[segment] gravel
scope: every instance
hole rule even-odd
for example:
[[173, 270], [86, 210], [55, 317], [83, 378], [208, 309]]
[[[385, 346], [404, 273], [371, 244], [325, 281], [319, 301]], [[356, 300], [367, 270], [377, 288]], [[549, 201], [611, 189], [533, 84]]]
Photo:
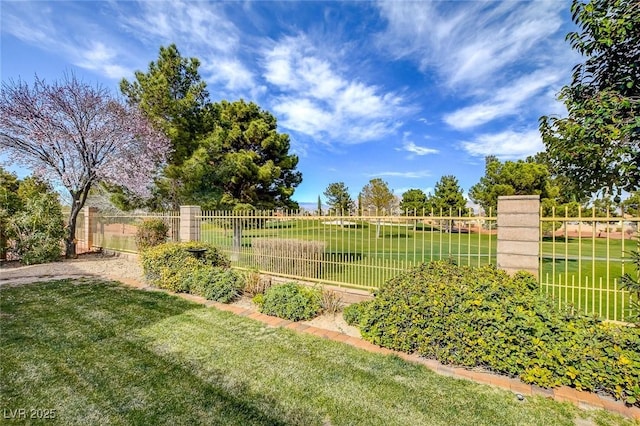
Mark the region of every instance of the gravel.
[[44, 279], [59, 279], [75, 277], [100, 277], [117, 280], [137, 281], [144, 284], [144, 277], [136, 255], [87, 254], [80, 256], [76, 259], [65, 259], [60, 262], [23, 266], [16, 262], [5, 262], [0, 265], [0, 285], [7, 284], [17, 284], [36, 281]]

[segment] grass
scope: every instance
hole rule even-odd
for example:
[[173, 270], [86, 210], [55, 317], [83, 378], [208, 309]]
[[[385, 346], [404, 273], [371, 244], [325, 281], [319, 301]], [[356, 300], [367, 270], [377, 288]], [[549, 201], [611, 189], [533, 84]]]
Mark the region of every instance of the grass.
[[173, 424], [270, 425], [517, 425], [572, 425], [576, 416], [591, 416], [597, 424], [632, 425], [631, 421], [601, 411], [583, 412], [573, 406], [534, 396], [520, 403], [513, 393], [462, 380], [439, 376], [424, 367], [405, 362], [396, 357], [369, 353], [346, 345], [282, 329], [269, 328], [255, 321], [198, 305], [163, 293], [134, 290], [113, 282], [84, 279], [43, 282], [21, 286], [0, 288], [0, 362], [2, 406], [6, 413], [21, 408], [55, 410], [57, 422], [66, 424]]

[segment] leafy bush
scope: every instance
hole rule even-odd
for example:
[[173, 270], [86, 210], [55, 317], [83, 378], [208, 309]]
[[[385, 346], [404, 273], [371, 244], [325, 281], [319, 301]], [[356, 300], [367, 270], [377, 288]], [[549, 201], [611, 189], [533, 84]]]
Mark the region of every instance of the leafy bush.
[[316, 317], [322, 311], [321, 300], [322, 296], [320, 290], [316, 288], [307, 287], [294, 282], [291, 282], [271, 287], [263, 295], [259, 295], [253, 299], [254, 303], [258, 304], [260, 312], [293, 321], [306, 320]]
[[262, 293], [258, 293], [252, 298], [252, 302], [258, 306], [262, 306], [264, 302], [264, 294]]
[[136, 233], [135, 239], [138, 250], [141, 251], [145, 250], [150, 247], [156, 246], [166, 242], [168, 232], [169, 228], [165, 221], [159, 218], [151, 218], [153, 219], [148, 219], [139, 224]]
[[348, 325], [355, 326], [359, 326], [364, 313], [367, 308], [367, 305], [372, 301], [364, 301], [356, 303], [346, 306], [343, 310], [343, 317], [345, 321]]
[[[633, 275], [629, 273], [625, 273], [621, 280], [621, 288], [626, 289], [630, 294], [629, 321], [635, 321], [636, 327], [640, 327], [640, 250], [636, 250], [629, 253], [631, 260], [631, 262], [635, 269], [635, 273]], [[640, 241], [638, 245], [640, 249]]]
[[45, 263], [59, 260], [62, 252], [61, 243], [64, 236], [64, 225], [61, 207], [56, 195], [51, 193], [36, 194], [26, 201], [24, 210], [16, 212], [9, 220], [9, 225], [11, 229], [10, 235], [14, 242], [10, 250], [13, 254], [20, 258], [21, 262], [28, 265], [32, 264]]
[[185, 285], [191, 293], [201, 296], [209, 300], [213, 300], [223, 303], [229, 303], [238, 297], [241, 293], [244, 283], [244, 277], [239, 273], [233, 270], [204, 265], [191, 271], [186, 280]]
[[[210, 244], [199, 242], [171, 242], [148, 248], [140, 253], [140, 259], [146, 279], [151, 285], [177, 292], [189, 292], [187, 280], [192, 271], [205, 265], [226, 268], [230, 267], [230, 262], [218, 248]], [[188, 249], [203, 249], [207, 249], [198, 260]]]
[[446, 364], [483, 367], [493, 371], [519, 377], [524, 381], [546, 387], [565, 385], [588, 391], [604, 391], [631, 404], [638, 404], [640, 394], [640, 329], [609, 324], [591, 317], [570, 314], [570, 309], [558, 310], [550, 299], [539, 293], [535, 277], [525, 273], [511, 276], [490, 266], [477, 268], [463, 267], [440, 261], [412, 269], [388, 281], [380, 290], [373, 301], [346, 310], [344, 317], [360, 327], [364, 338], [378, 345], [407, 352], [416, 352], [426, 357], [435, 358]]

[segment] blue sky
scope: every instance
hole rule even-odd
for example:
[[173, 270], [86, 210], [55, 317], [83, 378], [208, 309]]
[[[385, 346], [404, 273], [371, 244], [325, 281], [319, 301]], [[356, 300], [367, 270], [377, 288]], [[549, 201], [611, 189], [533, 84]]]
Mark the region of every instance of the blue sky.
[[[504, 160], [522, 159], [543, 149], [538, 130], [538, 117], [551, 114], [564, 115], [564, 107], [554, 99], [561, 87], [569, 82], [572, 67], [581, 60], [565, 41], [565, 34], [573, 29], [567, 0], [535, 1], [357, 1], [249, 2], [159, 1], [77, 1], [1, 2], [1, 81], [20, 78], [31, 83], [35, 74], [51, 82], [71, 70], [86, 81], [100, 83], [117, 93], [121, 78], [132, 80], [134, 70], [146, 71], [150, 61], [157, 59], [159, 47], [175, 43], [183, 56], [200, 58], [201, 70], [213, 101], [243, 99], [255, 102], [278, 117], [279, 131], [290, 134], [293, 152], [299, 156], [303, 180], [293, 198], [301, 202], [315, 202], [330, 182], [344, 181], [354, 197], [371, 178], [382, 178], [397, 195], [414, 187], [430, 193], [442, 175], [455, 175], [465, 192], [484, 175], [484, 156], [493, 154]], [[13, 167], [22, 176], [26, 171]]]

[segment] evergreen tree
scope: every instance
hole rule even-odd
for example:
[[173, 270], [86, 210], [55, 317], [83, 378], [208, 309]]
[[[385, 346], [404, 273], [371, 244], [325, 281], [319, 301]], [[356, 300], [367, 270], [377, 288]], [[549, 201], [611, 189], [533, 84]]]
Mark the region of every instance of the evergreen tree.
[[427, 196], [422, 190], [418, 189], [410, 189], [402, 194], [402, 199], [400, 203], [400, 207], [406, 215], [423, 215], [428, 213], [427, 200]]
[[443, 215], [463, 215], [467, 214], [468, 210], [466, 206], [467, 201], [464, 196], [462, 188], [459, 185], [457, 178], [451, 175], [444, 176], [436, 183], [435, 188], [434, 195], [429, 198], [429, 202], [434, 211], [437, 215], [441, 210]]
[[[171, 143], [171, 154], [161, 176], [156, 180], [155, 195], [150, 204], [153, 209], [163, 209], [170, 208], [175, 210], [182, 204], [186, 204], [189, 196], [185, 194], [184, 185], [190, 178], [182, 167], [185, 161], [191, 158], [198, 146], [202, 137], [213, 129], [213, 123], [206, 107], [209, 95], [206, 86], [199, 73], [200, 61], [196, 58], [183, 58], [174, 43], [167, 47], [160, 47], [158, 60], [151, 62], [146, 73], [139, 71], [135, 71], [135, 80], [130, 82], [124, 78], [120, 83], [120, 90], [131, 105], [136, 105], [145, 113], [146, 117], [167, 135]], [[114, 200], [118, 206], [124, 209], [136, 207], [141, 202], [115, 186], [108, 188], [114, 192]]]
[[550, 180], [550, 173], [545, 165], [533, 162], [530, 158], [526, 161], [521, 160], [501, 162], [494, 156], [486, 157], [485, 175], [481, 177], [480, 182], [470, 188], [469, 195], [471, 199], [482, 207], [486, 214], [496, 213], [498, 196], [515, 195], [540, 195], [542, 199], [548, 198], [552, 200], [554, 193], [553, 186]]
[[344, 182], [338, 182], [336, 183], [331, 183], [323, 193], [327, 199], [327, 203], [331, 209], [333, 209], [336, 214], [341, 215], [348, 214], [354, 207], [354, 203]]

